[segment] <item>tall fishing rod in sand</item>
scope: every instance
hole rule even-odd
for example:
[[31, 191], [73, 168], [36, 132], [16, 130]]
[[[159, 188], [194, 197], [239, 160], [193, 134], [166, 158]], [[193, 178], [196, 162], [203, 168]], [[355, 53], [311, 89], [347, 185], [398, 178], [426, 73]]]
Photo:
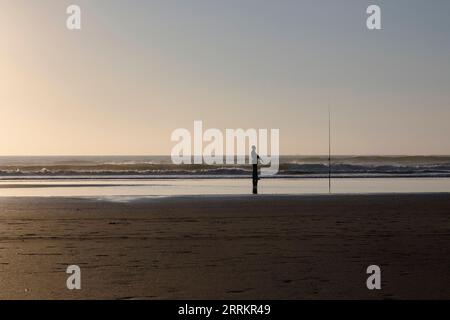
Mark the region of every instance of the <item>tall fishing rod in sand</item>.
[[329, 194], [331, 194], [331, 114], [330, 107], [328, 107], [328, 186]]

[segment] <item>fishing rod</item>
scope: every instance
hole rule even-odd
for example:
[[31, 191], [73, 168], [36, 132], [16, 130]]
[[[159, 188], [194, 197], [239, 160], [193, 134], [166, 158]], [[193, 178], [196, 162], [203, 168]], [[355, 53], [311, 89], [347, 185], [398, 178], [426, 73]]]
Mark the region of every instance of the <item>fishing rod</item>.
[[331, 194], [331, 114], [330, 107], [328, 107], [328, 136], [329, 140], [328, 150], [328, 180], [329, 194]]

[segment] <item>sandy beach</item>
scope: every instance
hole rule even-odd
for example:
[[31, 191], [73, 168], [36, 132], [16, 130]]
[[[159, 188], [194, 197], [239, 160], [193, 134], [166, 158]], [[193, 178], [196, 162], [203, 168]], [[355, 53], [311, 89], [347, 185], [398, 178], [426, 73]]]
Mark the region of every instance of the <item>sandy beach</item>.
[[[0, 299], [323, 299], [362, 298], [367, 299], [450, 298], [450, 194], [392, 194], [388, 195], [234, 196], [169, 197], [121, 202], [84, 198], [0, 198]], [[366, 267], [374, 263], [382, 268], [382, 291], [369, 291], [366, 287]], [[79, 265], [82, 271], [82, 291], [69, 291], [66, 287], [66, 267], [72, 264]]]

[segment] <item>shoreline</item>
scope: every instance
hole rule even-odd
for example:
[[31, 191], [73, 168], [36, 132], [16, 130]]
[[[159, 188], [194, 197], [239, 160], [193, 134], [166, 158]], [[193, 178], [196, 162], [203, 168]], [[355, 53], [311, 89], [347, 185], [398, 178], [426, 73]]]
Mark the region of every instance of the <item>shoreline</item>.
[[[155, 196], [228, 195], [247, 195], [252, 193], [251, 179], [147, 179], [83, 180], [41, 180], [19, 181], [0, 181], [0, 197], [16, 196], [32, 197], [47, 196], [70, 197], [116, 197], [120, 196], [135, 197]], [[350, 179], [331, 179], [331, 194], [384, 194], [445, 193], [450, 192], [450, 178], [354, 178]], [[294, 195], [329, 194], [329, 186], [328, 179], [286, 179], [277, 178], [273, 179], [263, 179], [259, 184], [258, 189], [259, 195]]]

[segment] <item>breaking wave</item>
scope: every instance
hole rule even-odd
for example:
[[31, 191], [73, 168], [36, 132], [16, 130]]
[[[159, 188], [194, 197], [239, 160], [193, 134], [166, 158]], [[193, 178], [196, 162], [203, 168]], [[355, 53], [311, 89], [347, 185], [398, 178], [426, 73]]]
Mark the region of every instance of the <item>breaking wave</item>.
[[[138, 178], [167, 177], [179, 178], [238, 177], [244, 177], [251, 174], [251, 165], [173, 165], [168, 156], [129, 157], [111, 156], [109, 157], [0, 157], [0, 178], [6, 179], [16, 177], [20, 178], [31, 177], [101, 177], [134, 177]], [[387, 156], [340, 156], [332, 158], [331, 171], [334, 177], [384, 177], [388, 176], [413, 177], [450, 177], [450, 156]], [[328, 174], [329, 169], [327, 157], [319, 156], [286, 156], [280, 158], [280, 163], [278, 177], [290, 177], [294, 178], [309, 177], [322, 177]]]

